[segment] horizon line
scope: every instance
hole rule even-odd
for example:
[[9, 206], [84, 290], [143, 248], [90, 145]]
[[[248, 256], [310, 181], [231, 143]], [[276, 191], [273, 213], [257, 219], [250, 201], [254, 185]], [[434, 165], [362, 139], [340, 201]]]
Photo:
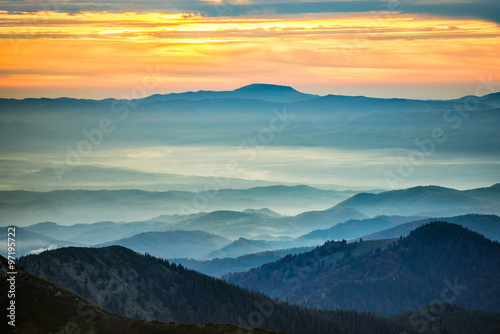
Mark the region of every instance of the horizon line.
[[[287, 85], [268, 83], [253, 83], [238, 87], [231, 90], [209, 90], [205, 89], [195, 90], [189, 90], [177, 92], [172, 91], [163, 93], [155, 93], [144, 97], [133, 99], [121, 99], [112, 97], [102, 98], [82, 98], [66, 96], [54, 97], [26, 97], [22, 98], [8, 97], [0, 97], [0, 100], [14, 100], [18, 101], [31, 100], [55, 100], [64, 99], [90, 101], [123, 100], [128, 100], [130, 101], [147, 99], [153, 96], [160, 96], [177, 95], [191, 93], [195, 94], [198, 93], [220, 93], [235, 92], [238, 90], [252, 86], [267, 86], [289, 88], [298, 93], [306, 95], [314, 95], [309, 99], [322, 98], [330, 96], [349, 97], [355, 98], [359, 97], [364, 98], [386, 100], [398, 99], [403, 100], [428, 101], [451, 101], [458, 100], [470, 97], [484, 98], [484, 97], [500, 93], [500, 91], [493, 92], [483, 95], [476, 95], [470, 94], [466, 95], [462, 95], [456, 98], [447, 99], [425, 98], [413, 98], [396, 96], [390, 97], [378, 97], [366, 95], [351, 95], [330, 93], [325, 95], [305, 92], [295, 89], [292, 85]], [[228, 99], [226, 98], [205, 98], [198, 101], [201, 101], [207, 99]], [[257, 98], [250, 98], [248, 99], [261, 100]], [[304, 100], [298, 100], [301, 101], [308, 100], [305, 97]], [[180, 98], [177, 100], [186, 100], [181, 98]], [[285, 102], [289, 104], [294, 102]]]

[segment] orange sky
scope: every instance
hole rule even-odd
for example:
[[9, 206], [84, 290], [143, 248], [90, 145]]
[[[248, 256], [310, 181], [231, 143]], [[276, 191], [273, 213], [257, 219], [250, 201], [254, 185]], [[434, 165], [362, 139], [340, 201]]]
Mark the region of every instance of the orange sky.
[[500, 75], [500, 26], [492, 22], [403, 14], [379, 16], [370, 13], [330, 14], [307, 14], [245, 17], [206, 17], [190, 14], [133, 13], [105, 13], [85, 12], [73, 14], [50, 12], [16, 13], [0, 12], [0, 97], [85, 97], [90, 98], [125, 97], [149, 75], [148, 68], [161, 69], [161, 85], [150, 94], [205, 89], [209, 90], [232, 89], [254, 82], [284, 84], [309, 93], [436, 98], [447, 98], [473, 94], [480, 77], [492, 76], [498, 82]]

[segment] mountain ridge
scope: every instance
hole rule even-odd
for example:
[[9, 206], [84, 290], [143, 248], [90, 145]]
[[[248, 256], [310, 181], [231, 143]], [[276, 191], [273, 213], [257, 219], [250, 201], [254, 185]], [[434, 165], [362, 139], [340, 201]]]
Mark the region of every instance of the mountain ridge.
[[[455, 209], [466, 208], [471, 210], [478, 209], [485, 209], [490, 210], [492, 214], [500, 213], [498, 207], [500, 196], [500, 187], [494, 185], [490, 187], [468, 190], [463, 191], [439, 186], [420, 186], [404, 189], [387, 191], [375, 194], [369, 193], [359, 193], [349, 198], [334, 206], [334, 208], [352, 208], [368, 215], [415, 215], [430, 216], [433, 211], [451, 210]], [[488, 198], [469, 195], [479, 192], [487, 194]]]
[[[446, 101], [458, 101], [470, 97], [480, 98], [486, 100], [490, 98], [496, 98], [500, 97], [500, 92], [489, 93], [483, 96], [467, 95], [458, 98], [446, 100], [438, 99], [417, 99], [397, 97], [389, 98], [382, 98], [360, 95], [348, 95], [330, 94], [322, 95], [302, 93], [291, 86], [268, 83], [253, 83], [230, 90], [217, 90], [219, 91], [207, 90], [189, 91], [178, 93], [155, 94], [142, 99], [145, 99], [156, 95], [161, 96], [166, 96], [170, 95], [175, 96], [180, 96], [184, 94], [211, 93], [221, 93], [242, 92], [263, 91], [261, 90], [284, 92], [298, 93], [315, 97], [338, 97], [342, 98], [346, 97], [353, 98], [377, 99], [384, 100], [407, 101], [439, 102]], [[66, 97], [50, 98], [43, 97], [39, 98], [26, 98], [22, 99], [10, 98], [0, 98], [0, 100], [13, 101], [21, 101], [25, 100], [30, 101], [49, 101], [53, 100], [68, 101], [89, 101], [108, 102], [112, 100], [118, 100], [120, 99], [107, 98], [95, 100], [96, 99], [76, 98]]]
[[417, 227], [406, 237], [370, 252], [355, 255], [368, 241], [350, 243], [343, 242], [328, 242], [312, 251], [297, 255], [286, 257], [273, 263], [269, 263], [246, 272], [223, 276], [228, 282], [303, 306], [333, 309], [338, 307], [350, 309], [368, 311], [383, 315], [404, 312], [426, 306], [434, 297], [438, 299], [443, 288], [454, 285], [467, 286], [453, 298], [453, 302], [469, 309], [478, 309], [498, 311], [500, 307], [496, 301], [500, 299], [500, 294], [495, 288], [500, 282], [500, 244], [458, 225], [437, 221]]

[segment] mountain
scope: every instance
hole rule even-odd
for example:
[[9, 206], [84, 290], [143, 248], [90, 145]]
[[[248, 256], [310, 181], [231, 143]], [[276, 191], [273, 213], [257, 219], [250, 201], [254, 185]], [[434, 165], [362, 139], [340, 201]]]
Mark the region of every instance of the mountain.
[[[315, 227], [331, 226], [333, 224], [354, 218], [365, 217], [361, 213], [351, 209], [330, 209], [326, 211], [314, 211], [295, 216], [283, 216], [269, 209], [247, 209], [243, 212], [226, 210], [179, 215], [160, 215], [145, 221], [119, 222], [106, 221], [89, 224], [60, 225], [52, 222], [37, 223], [26, 227], [27, 230], [82, 244], [93, 245], [130, 237], [138, 233], [180, 230], [199, 230], [233, 239], [242, 237], [255, 239], [257, 235], [269, 235], [265, 238], [277, 240], [275, 236], [295, 235], [308, 232]], [[282, 187], [253, 188], [241, 191], [229, 190], [220, 190], [220, 196], [234, 195], [233, 200], [249, 203], [252, 198], [262, 199], [269, 198], [274, 194], [282, 194], [280, 199], [300, 197], [305, 202], [308, 197], [317, 199], [322, 198], [327, 202], [330, 191], [324, 191], [308, 187]], [[129, 204], [127, 208], [122, 210], [121, 215], [149, 200], [148, 205], [176, 201], [178, 194], [162, 193], [153, 193], [138, 191], [128, 191], [123, 194], [104, 191], [95, 193], [102, 202], [108, 202], [111, 207], [117, 203]], [[68, 204], [69, 208], [64, 205], [64, 199], [60, 205], [66, 210], [77, 210], [78, 206], [86, 208], [87, 204], [95, 202], [91, 197], [92, 192], [82, 194], [69, 191], [65, 196], [75, 196], [74, 203]], [[24, 198], [24, 191], [20, 197]], [[77, 204], [77, 199], [81, 201]]]
[[[61, 181], [64, 181], [64, 190], [88, 190], [105, 189], [109, 190], [138, 189], [149, 191], [190, 191], [201, 187], [214, 180], [210, 177], [198, 176], [190, 176], [168, 173], [155, 173], [123, 168], [85, 165], [73, 166], [61, 175], [56, 172], [68, 167], [63, 164], [36, 164], [32, 162], [24, 161], [0, 160], [0, 165], [5, 169], [1, 190], [18, 189], [38, 191], [44, 191], [61, 190]], [[229, 178], [231, 187], [237, 189], [244, 189], [253, 187], [278, 185], [278, 182], [271, 182], [255, 180], [247, 180], [236, 178]], [[58, 141], [67, 141], [65, 137]]]
[[[488, 190], [484, 189], [471, 191], [464, 191], [434, 186], [422, 186], [401, 190], [396, 190], [384, 192], [376, 194], [366, 193], [357, 194], [346, 200], [336, 205], [335, 208], [353, 208], [368, 215], [413, 215], [432, 216], [445, 210], [462, 214], [465, 209], [469, 213], [500, 213], [500, 202], [497, 201], [500, 191], [500, 187], [495, 185]], [[474, 195], [481, 194], [481, 196]]]
[[[0, 145], [2, 152], [20, 152], [44, 155], [37, 161], [22, 162], [14, 155], [1, 155], [0, 168], [7, 177], [2, 189], [53, 190], [64, 188], [78, 189], [82, 187], [97, 189], [139, 188], [153, 190], [190, 190], [189, 185], [203, 186], [208, 183], [213, 184], [213, 178], [186, 177], [181, 166], [172, 166], [172, 174], [153, 173], [160, 165], [149, 168], [150, 174], [158, 174], [158, 184], [154, 183], [155, 175], [145, 175], [135, 170], [121, 170], [115, 166], [129, 166], [120, 159], [126, 158], [138, 163], [142, 154], [158, 156], [161, 162], [183, 160], [185, 148], [198, 148], [200, 153], [227, 148], [238, 156], [241, 166], [266, 147], [270, 151], [282, 148], [293, 151], [299, 148], [318, 150], [318, 158], [325, 152], [359, 154], [359, 150], [375, 150], [394, 159], [409, 157], [415, 151], [422, 152], [417, 140], [431, 140], [434, 129], [442, 129], [446, 139], [434, 147], [439, 151], [440, 167], [445, 162], [450, 163], [445, 172], [429, 163], [419, 171], [434, 183], [444, 181], [449, 184], [458, 179], [464, 185], [495, 181], [494, 162], [500, 151], [496, 125], [500, 123], [500, 113], [496, 101], [498, 95], [492, 93], [488, 99], [478, 99], [473, 111], [459, 114], [456, 105], [470, 100], [435, 101], [400, 99], [380, 99], [357, 96], [310, 96], [285, 86], [251, 85], [229, 92], [193, 92], [168, 96], [158, 95], [130, 101], [110, 99], [100, 101], [71, 99], [0, 99]], [[111, 140], [105, 140], [106, 144], [93, 147], [106, 159], [96, 159], [95, 155], [86, 156], [79, 167], [68, 163], [77, 144], [89, 142], [85, 131], [96, 130], [105, 114], [115, 125]], [[397, 163], [371, 164], [370, 170], [355, 162], [356, 175], [363, 175], [362, 181], [349, 174], [352, 168], [330, 168], [329, 164], [315, 166], [323, 173], [344, 173], [344, 177], [359, 184], [371, 180], [371, 176], [388, 171], [388, 167], [398, 169]], [[285, 169], [288, 173], [281, 173], [283, 180], [294, 184], [297, 179], [296, 164], [277, 164], [273, 160], [272, 174]], [[462, 162], [475, 164], [481, 172], [482, 178], [464, 173]], [[249, 181], [235, 180], [243, 174], [228, 176], [232, 187], [248, 187], [256, 185]], [[250, 145], [250, 138], [258, 138], [260, 130], [272, 134], [273, 140], [257, 141], [258, 145]], [[209, 209], [243, 210], [249, 207], [227, 207]], [[260, 202], [257, 208], [268, 207], [281, 213], [279, 209]], [[45, 216], [38, 221], [63, 221]], [[200, 170], [185, 172], [192, 175], [203, 174]], [[116, 219], [101, 217], [92, 221]], [[434, 162], [438, 157], [434, 155], [427, 160]], [[59, 161], [55, 165], [40, 161]], [[165, 211], [154, 215], [176, 213]], [[305, 210], [320, 210], [318, 207]]]
[[443, 222], [434, 222], [417, 228], [406, 237], [368, 252], [358, 251], [366, 244], [374, 241], [364, 241], [360, 243], [328, 242], [312, 251], [302, 254], [286, 257], [276, 262], [267, 264], [247, 272], [224, 276], [228, 282], [303, 306], [330, 309], [341, 308], [368, 311], [384, 315], [415, 310], [430, 303], [441, 302], [451, 302], [469, 309], [500, 310], [500, 305], [495, 301], [500, 300], [500, 292], [496, 288], [500, 283], [500, 244], [460, 226]]
[[488, 200], [500, 201], [500, 182], [489, 187], [480, 188], [462, 191], [466, 194], [472, 197]]
[[[237, 333], [249, 331], [260, 334], [270, 334], [274, 332], [257, 328], [247, 329], [228, 324], [220, 324], [211, 322], [201, 326], [193, 324], [176, 323], [172, 321], [168, 323], [163, 323], [158, 321], [146, 322], [142, 320], [132, 319], [114, 314], [70, 291], [58, 285], [29, 273], [21, 267], [17, 267], [15, 278], [15, 299], [10, 299], [8, 293], [1, 293], [0, 298], [0, 305], [9, 305], [11, 301], [15, 300], [15, 328], [8, 324], [9, 318], [0, 324], [1, 333], [20, 333], [24, 334], [81, 332], [86, 333], [106, 333], [143, 334], [169, 333], [173, 334], [200, 333], [212, 334]], [[0, 289], [8, 292], [10, 287], [7, 278], [12, 278], [7, 272], [8, 263], [6, 259], [0, 256]]]
[[260, 234], [287, 235], [295, 235], [323, 227], [329, 227], [335, 224], [343, 222], [350, 219], [359, 219], [366, 218], [366, 216], [354, 209], [342, 208], [340, 209], [334, 208], [323, 211], [311, 211], [290, 217], [283, 217], [273, 218], [274, 215], [245, 212], [223, 211], [217, 211], [202, 215], [189, 220], [183, 221], [176, 225], [177, 229], [190, 230], [201, 230], [216, 234], [233, 239], [240, 237], [250, 238]]
[[485, 311], [475, 310], [469, 311], [459, 306], [443, 303], [441, 304], [432, 304], [417, 310], [401, 314], [390, 316], [389, 320], [399, 323], [412, 323], [413, 329], [420, 333], [448, 333], [459, 334], [482, 333], [500, 333], [500, 312]]
[[500, 108], [500, 92], [496, 92], [498, 93], [493, 93], [486, 95], [482, 97], [483, 100], [490, 105]]
[[338, 208], [334, 207], [323, 211], [315, 211], [305, 212], [296, 216], [287, 219], [287, 224], [291, 225], [298, 232], [305, 232], [320, 228], [324, 228], [353, 219], [362, 219], [369, 218], [357, 210], [350, 208]]
[[247, 209], [242, 212], [245, 213], [261, 215], [266, 217], [275, 218], [281, 218], [284, 216], [267, 208], [263, 208], [261, 209]]
[[234, 258], [216, 258], [211, 260], [199, 261], [184, 258], [182, 259], [170, 259], [171, 262], [183, 265], [185, 267], [210, 276], [216, 277], [220, 277], [227, 274], [246, 271], [252, 268], [258, 267], [266, 263], [276, 261], [284, 257], [289, 254], [297, 254], [309, 251], [314, 247], [301, 247], [297, 248], [285, 249], [261, 252], [257, 253], [249, 254]]
[[226, 210], [222, 211], [216, 211], [199, 216], [177, 225], [178, 229], [189, 230], [201, 230], [220, 235], [225, 237], [234, 239], [243, 236], [260, 233], [260, 232], [268, 230], [269, 221], [271, 217], [267, 215], [263, 215], [252, 213], [238, 212]]
[[246, 98], [258, 99], [275, 102], [294, 102], [308, 100], [318, 97], [317, 95], [307, 94], [301, 93], [291, 87], [287, 86], [274, 85], [266, 84], [253, 84], [234, 90], [234, 94], [235, 93]]
[[[164, 231], [172, 229], [173, 224], [165, 222], [141, 222], [117, 223], [108, 221], [89, 224], [62, 225], [52, 222], [47, 222], [31, 225], [25, 228], [26, 230], [46, 235], [54, 236], [62, 239], [87, 245], [93, 245], [129, 237], [141, 233], [153, 231]], [[177, 221], [173, 219], [171, 221]]]
[[[315, 230], [296, 239], [300, 243], [320, 244], [330, 240], [338, 241], [344, 239], [348, 240], [363, 237], [369, 233], [381, 231], [407, 222], [415, 220], [422, 217], [409, 216], [411, 217], [399, 216], [378, 216], [373, 218], [358, 220], [360, 219], [352, 219], [342, 223], [337, 224], [328, 229]], [[378, 238], [376, 239], [386, 239], [399, 237], [399, 235], [395, 236]]]
[[173, 100], [179, 100], [200, 101], [210, 99], [250, 99], [261, 100], [271, 102], [295, 102], [305, 100], [307, 100], [318, 97], [317, 95], [307, 94], [299, 92], [291, 87], [278, 85], [266, 84], [252, 84], [230, 91], [204, 91], [180, 93], [175, 93], [162, 95], [158, 94], [140, 100], [144, 103], [161, 102]]
[[[207, 276], [150, 256], [144, 256], [122, 247], [114, 246], [105, 248], [66, 248], [42, 253], [38, 255], [21, 258], [18, 262], [29, 271], [62, 286], [107, 309], [118, 314], [139, 319], [190, 322], [201, 324], [211, 321], [248, 325], [295, 334], [345, 333], [361, 334], [370, 333], [398, 334], [405, 329], [414, 334], [409, 324], [396, 324], [370, 314], [347, 311], [330, 311], [305, 309], [270, 299], [261, 294], [248, 291]], [[56, 315], [49, 306], [50, 314]], [[4, 278], [0, 284], [7, 284]], [[38, 304], [31, 302], [32, 307]]]
[[[134, 132], [134, 143], [139, 144], [156, 145], [197, 144], [210, 142], [229, 144], [235, 139], [239, 142], [255, 129], [259, 130], [264, 126], [268, 126], [274, 110], [287, 110], [295, 116], [290, 122], [289, 126], [272, 145], [314, 146], [344, 148], [410, 148], [421, 133], [443, 124], [443, 112], [454, 112], [457, 101], [430, 101], [399, 99], [382, 99], [353, 96], [330, 95], [322, 97], [300, 93], [290, 87], [269, 85], [251, 85], [229, 92], [194, 92], [166, 95], [157, 95], [130, 102], [137, 105], [134, 110], [113, 134], [121, 144], [133, 143], [129, 135]], [[112, 99], [101, 101], [66, 99], [36, 99], [16, 100], [0, 99], [0, 108], [2, 112], [0, 119], [0, 142], [7, 149], [29, 148], [30, 143], [38, 148], [54, 148], [54, 142], [78, 139], [82, 128], [93, 128], [100, 117], [122, 101]], [[483, 99], [473, 114], [461, 125], [461, 136], [450, 136], [446, 142], [440, 144], [440, 150], [459, 152], [468, 151], [472, 146], [468, 142], [485, 144], [479, 150], [498, 153], [490, 136], [499, 117], [494, 105], [487, 104]], [[8, 140], [17, 133], [24, 133], [17, 141]], [[58, 117], [62, 126], [55, 126], [54, 120]], [[370, 125], [370, 135], [366, 131], [366, 124]], [[493, 93], [489, 101], [495, 102]], [[181, 136], [188, 131], [191, 136]], [[296, 127], [297, 123], [308, 126]]]
[[[83, 244], [76, 242], [72, 242], [63, 240], [59, 240], [54, 238], [27, 230], [20, 227], [15, 227], [15, 238], [16, 242], [15, 253], [16, 257], [33, 253], [38, 253], [48, 249], [52, 249], [70, 246], [80, 246]], [[7, 240], [8, 234], [10, 232], [8, 227], [0, 227], [0, 234], [3, 240]], [[0, 255], [7, 256], [8, 251], [7, 242], [3, 242], [0, 251]]]
[[[259, 208], [268, 207], [273, 210], [286, 212], [312, 209], [325, 208], [348, 198], [358, 192], [348, 191], [322, 190], [306, 186], [284, 186], [257, 187], [246, 189], [221, 189], [217, 191], [215, 196], [201, 208], [193, 204], [206, 194], [202, 191], [191, 192], [185, 191], [177, 191], [155, 192], [139, 190], [63, 190], [47, 192], [13, 191], [0, 191], [0, 223], [7, 224], [14, 224], [23, 227], [45, 221], [57, 222], [63, 225], [70, 225], [80, 223], [92, 223], [98, 221], [141, 221], [167, 214], [179, 214], [183, 215], [209, 211], [224, 210], [240, 211], [250, 208]], [[259, 218], [265, 218], [262, 214]]]
[[[438, 218], [441, 220], [461, 226], [483, 235], [488, 238], [495, 241], [500, 241], [500, 217], [493, 215], [487, 215], [470, 214], [454, 217]], [[401, 236], [407, 236], [412, 230], [437, 219], [433, 218], [428, 218], [409, 222], [371, 234], [362, 237], [365, 240], [371, 240], [393, 238], [397, 238]]]
[[185, 257], [197, 259], [206, 259], [208, 254], [231, 243], [231, 240], [225, 238], [214, 234], [210, 234], [202, 231], [168, 231], [164, 232], [149, 232], [143, 233], [127, 238], [96, 245], [96, 247], [105, 247], [113, 245], [117, 245], [129, 248], [140, 253], [146, 253], [163, 258], [172, 258]]
[[236, 258], [244, 255], [285, 248], [291, 244], [290, 242], [286, 241], [276, 241], [254, 240], [244, 238], [240, 238], [225, 246], [220, 249], [213, 251], [209, 254], [209, 258]]

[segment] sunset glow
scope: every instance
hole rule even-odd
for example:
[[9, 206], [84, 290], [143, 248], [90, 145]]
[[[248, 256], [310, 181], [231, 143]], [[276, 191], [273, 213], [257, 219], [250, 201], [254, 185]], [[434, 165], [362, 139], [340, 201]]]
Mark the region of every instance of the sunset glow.
[[[425, 15], [398, 14], [387, 12], [380, 13], [304, 14], [267, 16], [209, 17], [191, 13], [134, 13], [82, 12], [78, 13], [50, 12], [15, 12], [1, 11], [0, 19], [0, 96], [5, 97], [119, 97], [141, 82], [147, 74], [147, 68], [161, 69], [161, 92], [204, 89], [209, 86], [213, 89], [232, 89], [254, 82], [285, 84], [311, 92], [335, 91], [335, 87], [352, 87], [354, 95], [357, 85], [366, 90], [367, 85], [411, 85], [429, 84], [429, 89], [417, 92], [423, 96], [433, 97], [432, 88], [443, 84], [463, 87], [454, 93], [459, 97], [465, 86], [472, 90], [479, 78], [500, 73], [500, 27], [497, 23], [474, 19], [458, 19]], [[365, 94], [377, 95], [376, 90]]]

